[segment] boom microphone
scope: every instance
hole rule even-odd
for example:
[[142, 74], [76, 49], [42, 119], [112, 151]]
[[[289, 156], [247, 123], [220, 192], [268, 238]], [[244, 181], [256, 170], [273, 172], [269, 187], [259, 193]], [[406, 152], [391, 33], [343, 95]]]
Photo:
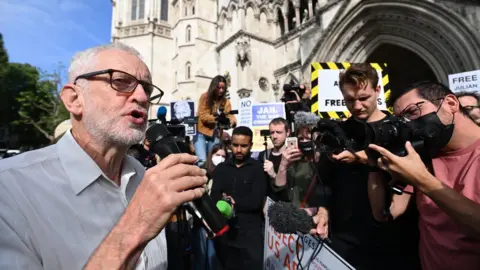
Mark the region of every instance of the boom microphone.
[[304, 210], [300, 209], [296, 207], [291, 203], [283, 202], [276, 202], [269, 207], [268, 211], [268, 215], [270, 224], [276, 232], [287, 234], [297, 234], [297, 231], [301, 233], [306, 234], [310, 233], [310, 230], [316, 227], [313, 218]]
[[[182, 153], [176, 143], [174, 138], [167, 128], [164, 124], [156, 124], [147, 130], [146, 135], [147, 140], [150, 142], [150, 150], [159, 155], [162, 159], [171, 154], [177, 154]], [[230, 230], [227, 221], [219, 211], [209, 195], [206, 192], [202, 197], [193, 201], [194, 205], [205, 221], [212, 232], [219, 236]]]

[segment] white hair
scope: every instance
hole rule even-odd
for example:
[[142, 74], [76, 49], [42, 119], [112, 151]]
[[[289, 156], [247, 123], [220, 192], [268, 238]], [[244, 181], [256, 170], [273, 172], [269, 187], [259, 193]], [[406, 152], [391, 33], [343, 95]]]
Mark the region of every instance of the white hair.
[[95, 58], [100, 52], [115, 49], [127, 52], [138, 57], [143, 61], [144, 60], [140, 53], [134, 48], [119, 42], [111, 43], [90, 48], [79, 52], [74, 55], [71, 61], [68, 72], [68, 82], [73, 83], [76, 77], [83, 74], [94, 71], [91, 70], [95, 63]]

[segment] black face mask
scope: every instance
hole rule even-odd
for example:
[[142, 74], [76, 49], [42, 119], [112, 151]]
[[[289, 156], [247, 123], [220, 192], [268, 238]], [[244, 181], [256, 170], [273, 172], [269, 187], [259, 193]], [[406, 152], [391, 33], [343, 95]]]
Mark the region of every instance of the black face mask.
[[314, 152], [314, 145], [312, 141], [299, 141], [298, 143], [298, 147], [305, 156], [313, 156]]
[[425, 144], [425, 150], [432, 154], [436, 154], [443, 148], [448, 144], [453, 135], [454, 128], [453, 119], [451, 124], [447, 125], [443, 124], [439, 118], [436, 111], [422, 116], [417, 119], [412, 121], [411, 124], [415, 127], [417, 135], [423, 139]]

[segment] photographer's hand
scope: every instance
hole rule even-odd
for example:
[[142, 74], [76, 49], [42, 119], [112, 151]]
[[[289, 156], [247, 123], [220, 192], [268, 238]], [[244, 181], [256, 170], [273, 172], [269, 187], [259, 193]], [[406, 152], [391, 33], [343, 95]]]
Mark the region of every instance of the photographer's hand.
[[351, 152], [347, 150], [346, 150], [342, 152], [336, 155], [337, 154], [332, 154], [331, 157], [334, 161], [345, 163], [355, 163], [368, 164], [368, 157], [365, 152], [366, 151], [361, 151], [354, 153]]
[[407, 151], [408, 155], [404, 157], [400, 157], [395, 155], [386, 149], [377, 145], [371, 144], [369, 148], [376, 151], [382, 155], [377, 161], [377, 165], [379, 168], [388, 172], [393, 176], [397, 177], [401, 177], [405, 182], [414, 186], [421, 186], [425, 185], [426, 179], [431, 179], [431, 175], [432, 176], [418, 154], [414, 149], [410, 142], [407, 142], [405, 146]]

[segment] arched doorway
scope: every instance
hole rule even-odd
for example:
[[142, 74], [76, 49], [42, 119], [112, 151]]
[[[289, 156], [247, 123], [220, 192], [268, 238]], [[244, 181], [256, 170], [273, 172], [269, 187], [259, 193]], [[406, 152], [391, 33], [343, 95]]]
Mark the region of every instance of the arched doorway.
[[415, 53], [409, 50], [399, 46], [391, 44], [383, 44], [379, 46], [367, 57], [366, 62], [373, 63], [387, 63], [390, 81], [391, 89], [395, 90], [401, 88], [410, 83], [423, 80], [428, 80], [437, 81], [438, 79], [432, 70], [432, 68], [419, 56]]
[[480, 36], [476, 30], [469, 25], [456, 14], [438, 4], [427, 1], [393, 0], [365, 0], [350, 8], [346, 4], [340, 7], [349, 10], [335, 20], [327, 29], [331, 29], [317, 41], [315, 49], [302, 62], [302, 70], [308, 73], [311, 62], [365, 62], [374, 52], [380, 44], [394, 44], [415, 53], [427, 63], [439, 81], [448, 83], [448, 74], [478, 69], [480, 65]]

